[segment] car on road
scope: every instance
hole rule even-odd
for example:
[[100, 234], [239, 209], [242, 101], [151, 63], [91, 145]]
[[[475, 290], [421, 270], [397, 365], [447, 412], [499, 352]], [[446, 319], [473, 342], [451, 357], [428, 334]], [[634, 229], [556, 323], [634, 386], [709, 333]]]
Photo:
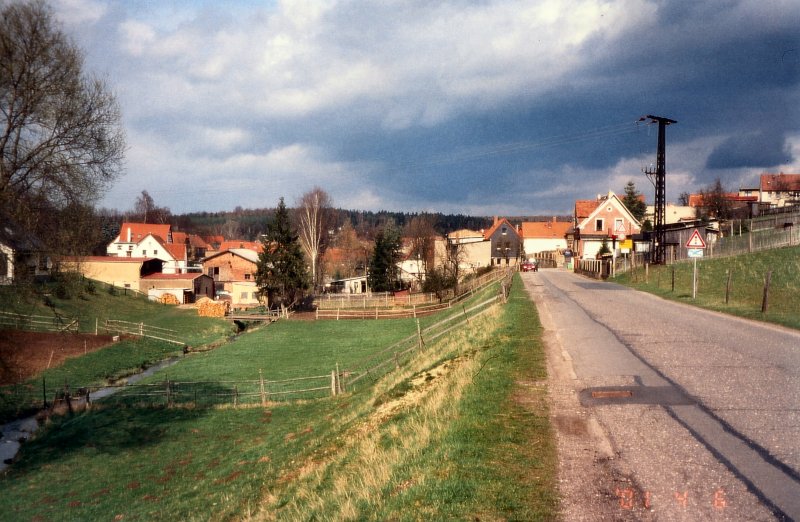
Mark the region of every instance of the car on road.
[[526, 261], [528, 262], [524, 262], [521, 266], [521, 271], [524, 272], [534, 271], [534, 272], [538, 271], [538, 265], [535, 261], [531, 262], [532, 261]]

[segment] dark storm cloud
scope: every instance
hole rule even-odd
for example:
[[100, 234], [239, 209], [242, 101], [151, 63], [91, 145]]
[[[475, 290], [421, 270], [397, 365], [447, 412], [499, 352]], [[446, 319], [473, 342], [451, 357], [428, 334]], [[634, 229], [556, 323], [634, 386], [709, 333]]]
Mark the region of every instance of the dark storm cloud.
[[733, 169], [747, 167], [766, 169], [793, 161], [784, 136], [778, 132], [763, 132], [732, 136], [715, 148], [708, 157], [706, 167], [710, 169]]

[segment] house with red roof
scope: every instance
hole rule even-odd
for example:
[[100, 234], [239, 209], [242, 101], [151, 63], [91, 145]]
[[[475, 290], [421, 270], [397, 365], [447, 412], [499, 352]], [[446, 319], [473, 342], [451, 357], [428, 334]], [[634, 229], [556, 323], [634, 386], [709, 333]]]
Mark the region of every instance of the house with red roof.
[[776, 174], [764, 173], [760, 175], [759, 198], [759, 202], [763, 204], [767, 204], [771, 207], [782, 207], [800, 204], [800, 174], [786, 174], [782, 173]]
[[129, 257], [154, 258], [163, 260], [163, 273], [181, 273], [186, 271], [188, 264], [187, 248], [185, 243], [174, 243], [170, 224], [123, 223], [119, 235], [107, 246], [107, 255], [117, 257]]
[[559, 252], [564, 251], [567, 247], [567, 243], [566, 236], [573, 224], [569, 222], [558, 222], [554, 216], [552, 221], [536, 222], [523, 222], [521, 225], [521, 233], [523, 241], [523, 246], [526, 257], [531, 258], [536, 258], [538, 254], [546, 252]]
[[613, 191], [609, 191], [607, 195], [600, 196], [595, 200], [579, 200], [575, 201], [574, 242], [573, 248], [577, 259], [596, 259], [599, 251], [605, 243], [610, 250], [621, 240], [641, 233], [641, 225], [633, 216], [624, 204]]

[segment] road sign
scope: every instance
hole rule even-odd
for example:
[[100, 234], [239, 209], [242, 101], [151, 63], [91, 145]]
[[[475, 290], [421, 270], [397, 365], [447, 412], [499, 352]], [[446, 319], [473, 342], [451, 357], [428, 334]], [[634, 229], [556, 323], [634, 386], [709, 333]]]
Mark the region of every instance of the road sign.
[[699, 248], [691, 248], [687, 250], [687, 256], [690, 258], [701, 258], [705, 255], [703, 249]]
[[629, 249], [629, 250], [633, 248], [633, 240], [629, 239], [624, 240], [620, 241], [620, 248], [623, 249]]
[[702, 237], [698, 229], [694, 229], [692, 234], [686, 244], [686, 248], [691, 249], [706, 249], [706, 242]]

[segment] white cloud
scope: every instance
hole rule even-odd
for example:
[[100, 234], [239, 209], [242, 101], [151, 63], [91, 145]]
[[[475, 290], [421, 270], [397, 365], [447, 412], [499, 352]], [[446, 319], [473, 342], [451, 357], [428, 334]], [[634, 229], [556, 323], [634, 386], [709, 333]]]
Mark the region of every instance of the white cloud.
[[103, 2], [96, 0], [56, 0], [54, 7], [58, 14], [59, 19], [65, 24], [70, 27], [76, 28], [86, 24], [93, 24], [102, 18], [107, 11], [107, 7]]

